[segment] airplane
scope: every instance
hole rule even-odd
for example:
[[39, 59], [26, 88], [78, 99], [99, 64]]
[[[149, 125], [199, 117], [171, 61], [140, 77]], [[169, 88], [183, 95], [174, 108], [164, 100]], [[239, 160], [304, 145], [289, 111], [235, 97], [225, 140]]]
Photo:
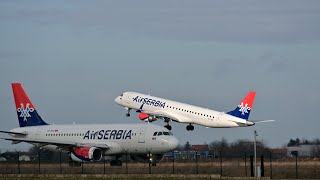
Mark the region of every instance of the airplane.
[[[165, 127], [169, 130], [173, 129], [172, 128], [169, 123], [169, 122], [173, 121], [183, 123], [187, 123], [186, 130], [189, 131], [193, 131], [195, 127], [191, 124], [196, 124], [204, 126], [208, 128], [218, 128], [241, 127], [254, 126], [256, 122], [248, 121], [249, 117], [253, 104], [256, 92], [250, 91], [247, 95], [234, 110], [230, 111], [226, 113], [178, 102], [144, 94], [133, 92], [124, 92], [119, 96], [115, 98], [115, 102], [119, 105], [124, 107], [127, 111], [126, 116], [129, 117], [130, 115], [130, 110], [133, 109], [139, 114], [139, 119], [145, 121], [152, 122], [158, 119], [163, 119], [166, 124]], [[266, 120], [264, 121], [258, 121], [259, 122], [269, 122], [275, 120]]]
[[20, 127], [12, 129], [9, 131], [0, 131], [11, 136], [0, 139], [10, 140], [14, 144], [22, 142], [30, 143], [39, 147], [54, 147], [59, 150], [69, 151], [71, 162], [77, 162], [81, 165], [82, 162], [91, 162], [100, 161], [103, 156], [116, 156], [116, 160], [111, 160], [110, 165], [115, 166], [121, 166], [122, 162], [118, 160], [121, 155], [130, 155], [132, 159], [140, 160], [145, 162], [148, 161], [154, 163], [160, 160], [165, 152], [172, 151], [178, 147], [179, 141], [173, 134], [163, 127], [150, 124], [86, 124], [52, 125], [48, 124], [39, 116], [35, 107], [30, 100], [20, 83], [12, 83], [12, 88]]

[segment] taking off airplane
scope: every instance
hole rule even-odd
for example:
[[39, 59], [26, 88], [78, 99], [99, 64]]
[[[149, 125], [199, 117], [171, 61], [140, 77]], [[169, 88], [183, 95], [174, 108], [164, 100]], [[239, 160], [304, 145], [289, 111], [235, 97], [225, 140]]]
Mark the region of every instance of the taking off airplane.
[[[140, 121], [141, 120], [152, 122], [158, 119], [163, 119], [168, 124], [164, 126], [169, 130], [173, 129], [169, 124], [170, 120], [171, 121], [190, 124], [185, 128], [189, 131], [195, 130], [192, 124], [196, 124], [211, 128], [245, 127], [254, 125], [256, 122], [248, 121], [251, 110], [253, 105], [256, 92], [250, 91], [247, 95], [239, 104], [235, 109], [226, 113], [187, 104], [169, 100], [144, 94], [133, 92], [126, 92], [117, 97], [115, 101], [117, 104], [125, 107], [127, 111], [127, 117], [130, 116], [130, 110], [132, 109], [136, 110], [139, 114]], [[267, 120], [265, 121], [258, 121], [261, 122], [268, 122], [274, 120]]]
[[70, 152], [70, 158], [74, 161], [78, 162], [89, 161], [100, 161], [103, 155], [117, 155], [115, 160], [110, 162], [111, 165], [121, 165], [121, 161], [117, 159], [118, 155], [128, 154], [134, 159], [145, 161], [150, 161], [155, 162], [163, 157], [163, 153], [174, 150], [178, 147], [179, 143], [172, 133], [163, 127], [149, 124], [108, 124], [54, 125], [49, 125], [39, 116], [35, 107], [32, 103], [23, 89], [21, 83], [12, 83], [12, 86], [19, 123], [20, 127], [7, 131], [0, 131], [0, 132], [9, 134], [11, 137], [0, 139], [10, 140], [14, 144], [22, 142], [26, 142], [40, 147], [53, 146], [58, 149], [64, 150]]

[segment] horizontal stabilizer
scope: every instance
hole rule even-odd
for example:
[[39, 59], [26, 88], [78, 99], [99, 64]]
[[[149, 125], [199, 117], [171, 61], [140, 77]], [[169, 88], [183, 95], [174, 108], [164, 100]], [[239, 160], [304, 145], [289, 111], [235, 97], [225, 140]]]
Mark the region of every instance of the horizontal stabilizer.
[[270, 122], [274, 122], [276, 120], [262, 120], [260, 121], [252, 121], [255, 123], [263, 123]]

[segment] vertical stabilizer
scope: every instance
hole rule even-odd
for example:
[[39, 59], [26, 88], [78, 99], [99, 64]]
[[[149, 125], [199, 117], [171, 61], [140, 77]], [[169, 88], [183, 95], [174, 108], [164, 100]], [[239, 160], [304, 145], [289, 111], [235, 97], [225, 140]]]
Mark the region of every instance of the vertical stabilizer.
[[240, 103], [236, 108], [236, 109], [227, 113], [228, 114], [229, 114], [236, 117], [248, 120], [254, 101], [254, 97], [255, 99], [256, 92], [252, 91], [250, 91], [247, 95]]
[[38, 114], [35, 108], [30, 100], [22, 87], [21, 83], [12, 83], [12, 88], [15, 102], [17, 114], [18, 115], [19, 123], [20, 127], [30, 126], [47, 125]]

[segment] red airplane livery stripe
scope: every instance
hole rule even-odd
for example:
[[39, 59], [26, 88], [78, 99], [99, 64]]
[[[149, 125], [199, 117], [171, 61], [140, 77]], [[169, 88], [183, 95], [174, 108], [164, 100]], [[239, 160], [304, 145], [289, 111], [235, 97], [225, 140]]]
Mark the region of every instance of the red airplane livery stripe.
[[240, 102], [243, 102], [244, 106], [246, 104], [248, 104], [248, 107], [252, 108], [253, 102], [254, 104], [254, 100], [256, 93], [257, 92], [251, 91], [247, 94], [247, 96]]
[[15, 101], [16, 109], [21, 108], [21, 104], [23, 104], [24, 108], [26, 108], [28, 102], [29, 105], [29, 108], [31, 108], [35, 109], [33, 105], [25, 92], [22, 87], [21, 83], [12, 83], [12, 85], [13, 93]]

